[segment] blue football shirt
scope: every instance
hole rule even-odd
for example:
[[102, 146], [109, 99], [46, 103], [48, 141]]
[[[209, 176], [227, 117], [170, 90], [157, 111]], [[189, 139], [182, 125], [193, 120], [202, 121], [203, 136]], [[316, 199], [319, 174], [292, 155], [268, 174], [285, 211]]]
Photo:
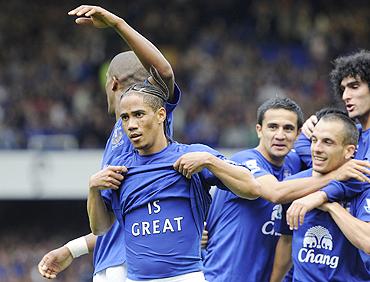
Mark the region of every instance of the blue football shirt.
[[177, 159], [185, 153], [202, 151], [210, 153], [222, 159], [226, 159], [216, 151], [204, 145], [199, 144], [193, 145], [185, 145], [174, 142], [158, 153], [142, 156], [135, 151], [122, 155], [114, 161], [112, 165], [123, 165], [127, 167], [128, 171], [119, 190], [119, 201], [116, 200], [117, 194], [111, 191], [110, 196], [104, 196], [107, 205], [123, 223], [125, 243], [120, 246], [115, 246], [121, 250], [126, 249], [128, 278], [135, 280], [153, 279], [170, 277], [202, 270], [202, 264], [200, 250], [200, 242], [203, 229], [203, 225], [211, 200], [209, 189], [212, 185], [227, 189], [209, 170], [205, 169], [188, 179], [178, 172], [174, 170], [173, 165]]

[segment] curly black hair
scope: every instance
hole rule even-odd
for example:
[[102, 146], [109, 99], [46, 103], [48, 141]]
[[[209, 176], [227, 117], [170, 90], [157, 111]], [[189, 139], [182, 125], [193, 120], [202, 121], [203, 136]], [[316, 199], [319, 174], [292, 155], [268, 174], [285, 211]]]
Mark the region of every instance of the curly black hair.
[[358, 52], [351, 55], [339, 57], [333, 61], [334, 67], [330, 74], [330, 78], [335, 95], [339, 98], [341, 98], [343, 92], [341, 88], [341, 83], [343, 79], [349, 76], [354, 78], [359, 77], [363, 81], [368, 83], [370, 90], [370, 51], [366, 50], [362, 50]]

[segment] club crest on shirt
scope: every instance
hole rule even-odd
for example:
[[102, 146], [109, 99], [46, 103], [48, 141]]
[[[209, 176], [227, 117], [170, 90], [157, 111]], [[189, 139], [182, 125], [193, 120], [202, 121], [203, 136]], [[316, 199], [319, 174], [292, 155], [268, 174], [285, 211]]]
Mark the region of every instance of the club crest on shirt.
[[291, 170], [289, 169], [284, 169], [283, 174], [284, 179], [287, 177], [291, 175]]
[[250, 159], [252, 160], [248, 160], [244, 162], [243, 161], [243, 165], [244, 165], [250, 170], [252, 174], [254, 174], [259, 171], [260, 171], [260, 167], [258, 166], [257, 161], [256, 159]]
[[368, 197], [366, 200], [366, 204], [368, 205], [364, 206], [365, 211], [368, 213], [370, 213], [370, 200]]
[[327, 265], [331, 268], [335, 268], [338, 266], [339, 258], [338, 256], [331, 256], [327, 254], [322, 253], [320, 250], [332, 251], [333, 247], [333, 238], [328, 229], [322, 226], [318, 225], [308, 229], [305, 234], [303, 240], [303, 247], [299, 250], [298, 255], [298, 260], [302, 263], [307, 263], [322, 264]]
[[113, 133], [112, 140], [112, 149], [116, 148], [117, 147], [122, 145], [123, 143], [123, 133], [121, 128], [120, 127], [116, 127]]

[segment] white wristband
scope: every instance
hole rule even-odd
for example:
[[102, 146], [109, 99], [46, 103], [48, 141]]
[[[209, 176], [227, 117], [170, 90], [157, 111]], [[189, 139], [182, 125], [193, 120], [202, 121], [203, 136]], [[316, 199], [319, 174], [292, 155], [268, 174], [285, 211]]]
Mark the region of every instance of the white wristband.
[[70, 241], [66, 244], [65, 245], [69, 250], [71, 253], [73, 258], [76, 258], [82, 255], [90, 253], [89, 252], [87, 244], [85, 237], [81, 237]]

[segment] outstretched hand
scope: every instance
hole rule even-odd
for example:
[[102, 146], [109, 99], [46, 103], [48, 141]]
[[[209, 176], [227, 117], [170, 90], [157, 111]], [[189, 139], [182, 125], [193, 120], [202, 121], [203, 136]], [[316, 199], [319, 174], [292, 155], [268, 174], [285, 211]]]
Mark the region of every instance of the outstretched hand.
[[72, 255], [69, 250], [66, 246], [64, 246], [57, 249], [51, 251], [46, 254], [41, 260], [38, 265], [38, 269], [40, 274], [44, 277], [49, 279], [53, 279], [57, 277], [58, 274], [68, 267], [72, 263], [73, 259]]
[[98, 6], [82, 5], [68, 12], [68, 15], [75, 16], [79, 17], [74, 21], [78, 24], [85, 25], [89, 25], [93, 26], [97, 28], [102, 28], [115, 27], [121, 18], [110, 12]]

